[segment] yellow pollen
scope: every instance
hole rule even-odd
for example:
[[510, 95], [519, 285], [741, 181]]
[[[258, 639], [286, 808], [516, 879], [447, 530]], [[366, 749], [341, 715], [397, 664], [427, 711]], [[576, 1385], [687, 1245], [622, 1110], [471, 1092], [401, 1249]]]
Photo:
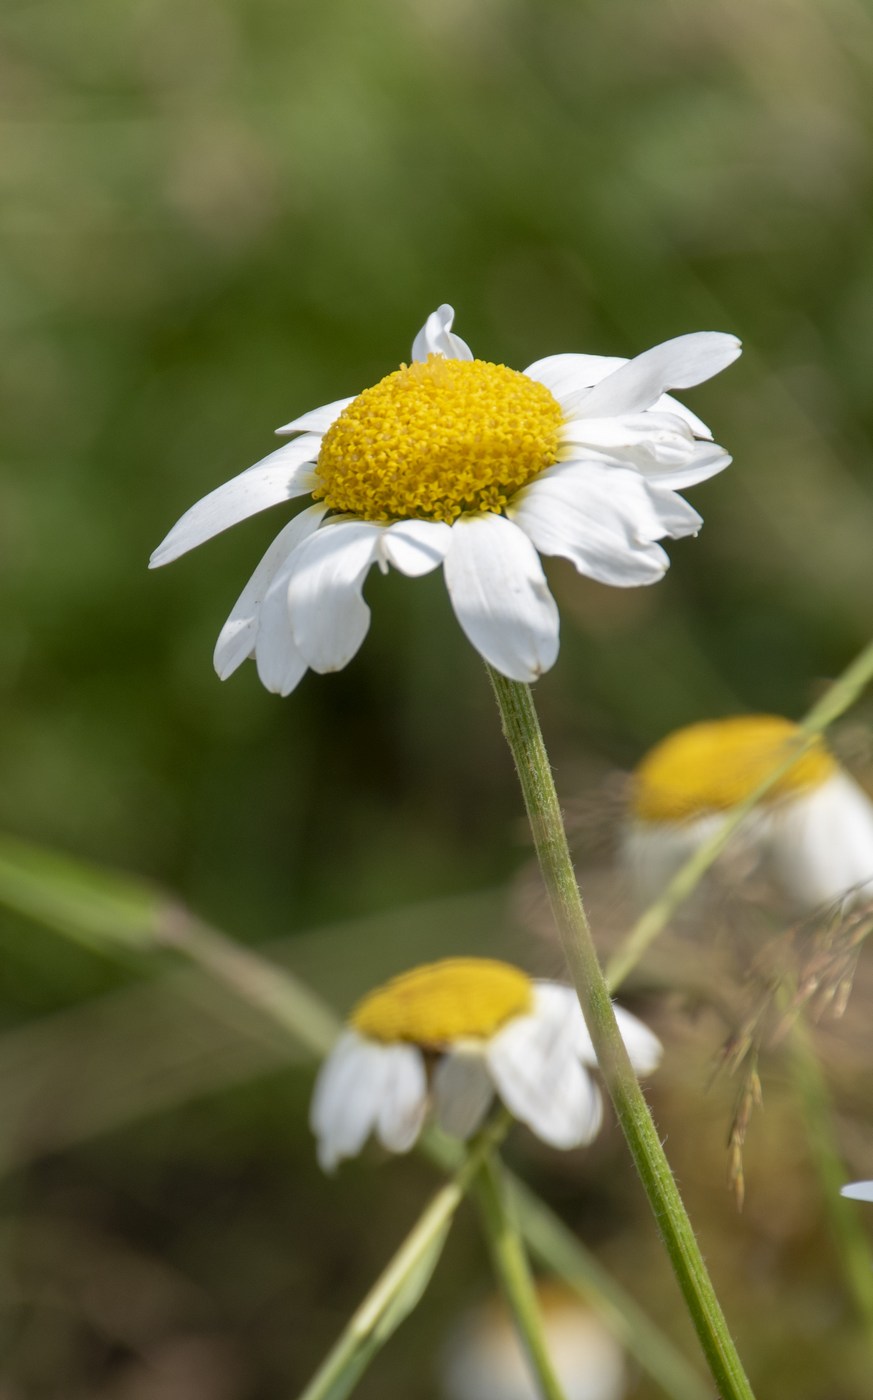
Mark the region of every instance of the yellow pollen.
[[321, 483], [312, 494], [331, 509], [369, 520], [420, 518], [449, 522], [468, 511], [502, 512], [512, 495], [557, 460], [563, 413], [557, 401], [546, 387], [505, 366], [481, 361], [459, 361], [432, 354], [425, 361], [402, 367], [353, 399], [325, 434], [316, 466]]
[[350, 1025], [364, 1036], [383, 1042], [409, 1041], [425, 1048], [439, 1049], [465, 1038], [487, 1039], [511, 1018], [525, 1013], [531, 1008], [533, 990], [530, 978], [518, 969], [498, 961], [478, 958], [455, 958], [421, 966], [394, 978], [365, 997], [353, 1010], [349, 1019]]
[[[735, 717], [718, 721], [698, 723], [676, 731], [650, 750], [636, 769], [632, 802], [634, 814], [644, 821], [680, 821], [708, 813], [724, 811], [746, 798], [780, 763], [785, 761], [802, 736], [798, 726], [785, 718], [763, 715]], [[820, 739], [776, 781], [764, 801], [774, 802], [818, 787], [838, 771], [836, 762]]]

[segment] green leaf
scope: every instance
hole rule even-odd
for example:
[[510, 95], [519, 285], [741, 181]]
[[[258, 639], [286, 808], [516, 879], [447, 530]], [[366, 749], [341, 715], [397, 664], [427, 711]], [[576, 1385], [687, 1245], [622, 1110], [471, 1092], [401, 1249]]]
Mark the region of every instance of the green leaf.
[[374, 1358], [422, 1298], [442, 1252], [454, 1212], [464, 1193], [457, 1183], [450, 1183], [438, 1193], [353, 1317], [309, 1384], [301, 1395], [300, 1400], [346, 1400]]
[[169, 907], [166, 897], [143, 881], [94, 868], [69, 857], [36, 847], [6, 835], [0, 835], [0, 902], [22, 914], [102, 952], [122, 948], [144, 950], [152, 946], [158, 928]]

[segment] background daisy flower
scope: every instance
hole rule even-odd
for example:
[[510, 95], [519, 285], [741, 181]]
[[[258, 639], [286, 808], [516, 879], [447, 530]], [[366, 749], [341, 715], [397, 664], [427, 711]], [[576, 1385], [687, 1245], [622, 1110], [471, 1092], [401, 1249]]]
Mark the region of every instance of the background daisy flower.
[[[757, 715], [698, 723], [671, 733], [644, 756], [633, 776], [631, 810], [623, 838], [623, 854], [641, 901], [650, 902], [693, 851], [710, 838], [729, 809], [746, 798], [789, 753], [801, 734], [798, 725], [779, 716]], [[873, 804], [865, 792], [845, 773], [820, 739], [774, 785], [735, 837], [760, 861], [763, 870], [798, 909], [812, 910], [846, 898], [857, 900], [873, 896]]]
[[[546, 1143], [565, 1150], [592, 1141], [602, 1122], [602, 1099], [588, 1070], [597, 1066], [594, 1050], [573, 988], [551, 981], [535, 981], [514, 966], [490, 959], [460, 958], [424, 965], [398, 976], [365, 997], [350, 1014], [348, 1026], [318, 1072], [310, 1116], [321, 1166], [330, 1172], [342, 1159], [359, 1153], [371, 1132], [388, 1151], [405, 1152], [412, 1147], [431, 1108], [441, 1129], [465, 1140], [481, 1126], [495, 1096]], [[660, 1060], [661, 1042], [636, 1017], [616, 1007], [619, 1026], [634, 1067], [640, 1075], [654, 1069]]]
[[[539, 1395], [507, 1309], [499, 1297], [492, 1297], [467, 1312], [444, 1348], [440, 1369], [441, 1393], [445, 1400], [538, 1400]], [[630, 1392], [630, 1381], [623, 1351], [612, 1332], [576, 1295], [558, 1284], [542, 1283], [537, 1286], [537, 1301], [540, 1309], [547, 1349], [566, 1400], [620, 1400]]]
[[372, 565], [416, 577], [442, 566], [452, 605], [464, 633], [488, 663], [513, 680], [531, 681], [552, 666], [558, 653], [559, 617], [538, 556], [563, 555], [582, 573], [609, 585], [649, 584], [661, 578], [670, 562], [657, 540], [697, 534], [702, 519], [675, 491], [711, 477], [731, 461], [700, 420], [665, 391], [699, 384], [729, 365], [741, 352], [734, 336], [708, 332], [680, 336], [631, 359], [569, 354], [547, 357], [519, 372], [477, 359], [452, 329], [454, 310], [445, 304], [430, 316], [413, 343], [411, 361], [359, 395], [306, 412], [278, 431], [293, 436], [289, 443], [206, 496], [181, 518], [152, 556], [151, 567], [166, 564], [230, 526], [272, 506], [308, 495], [312, 502], [280, 531], [247, 584], [219, 635], [213, 661], [222, 680], [253, 656], [265, 687], [284, 696], [293, 690], [309, 667], [321, 673], [342, 669], [358, 651], [369, 627], [370, 611], [361, 594]]

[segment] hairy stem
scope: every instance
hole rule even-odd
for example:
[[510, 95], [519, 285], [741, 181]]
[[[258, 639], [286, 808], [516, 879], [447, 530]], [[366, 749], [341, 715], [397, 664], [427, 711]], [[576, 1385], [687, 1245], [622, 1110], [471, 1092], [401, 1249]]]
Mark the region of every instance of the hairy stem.
[[722, 1400], [753, 1400], [753, 1394], [729, 1331], [653, 1121], [618, 1030], [607, 985], [596, 952], [572, 864], [554, 782], [529, 686], [506, 678], [489, 668], [506, 738], [516, 764], [535, 845], [564, 952], [612, 1102], [640, 1176], [690, 1314]]

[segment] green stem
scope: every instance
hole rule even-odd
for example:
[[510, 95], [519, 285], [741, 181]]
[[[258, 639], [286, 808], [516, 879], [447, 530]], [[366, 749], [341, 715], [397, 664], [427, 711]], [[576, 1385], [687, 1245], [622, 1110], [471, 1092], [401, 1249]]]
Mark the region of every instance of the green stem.
[[613, 992], [627, 976], [726, 847], [741, 824], [784, 773], [815, 745], [822, 733], [857, 700], [873, 676], [873, 642], [870, 642], [858, 655], [812, 707], [800, 723], [797, 742], [791, 746], [785, 757], [747, 797], [730, 811], [713, 835], [692, 854], [676, 873], [658, 897], [642, 914], [606, 966], [606, 981]]
[[669, 1339], [584, 1247], [568, 1227], [519, 1179], [504, 1170], [504, 1176], [520, 1220], [523, 1236], [532, 1254], [590, 1306], [606, 1324], [631, 1357], [639, 1362], [671, 1400], [712, 1400], [709, 1385]]
[[[387, 1266], [372, 1287], [300, 1396], [300, 1400], [332, 1400], [348, 1394], [381, 1345], [416, 1302], [427, 1283], [454, 1215], [488, 1157], [507, 1129], [505, 1124], [499, 1123], [481, 1134], [452, 1177], [434, 1196]], [[402, 1315], [395, 1313], [400, 1301]]]
[[641, 1179], [711, 1371], [724, 1400], [753, 1400], [753, 1394], [729, 1331], [653, 1121], [618, 1030], [607, 984], [599, 963], [572, 864], [554, 782], [529, 686], [506, 678], [489, 668], [506, 738], [516, 764], [540, 865], [570, 971], [612, 1102]]
[[474, 1184], [495, 1270], [511, 1312], [537, 1388], [544, 1400], [566, 1400], [549, 1355], [536, 1293], [521, 1235], [507, 1192], [501, 1168], [495, 1152], [489, 1152], [482, 1164]]

